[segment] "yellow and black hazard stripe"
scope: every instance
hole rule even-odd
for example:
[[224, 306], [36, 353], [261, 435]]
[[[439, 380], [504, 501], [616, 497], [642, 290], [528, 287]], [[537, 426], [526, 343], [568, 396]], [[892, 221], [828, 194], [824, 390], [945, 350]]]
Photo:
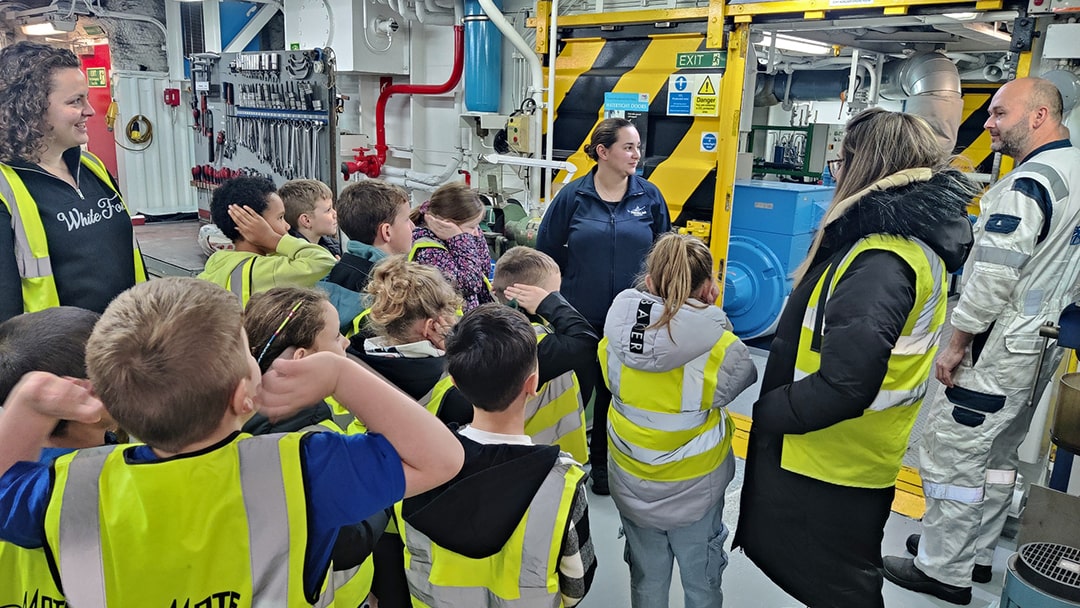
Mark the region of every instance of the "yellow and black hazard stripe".
[[983, 126], [987, 118], [991, 98], [1001, 84], [966, 84], [962, 86], [963, 106], [963, 119], [958, 131], [957, 144], [954, 153], [960, 157], [960, 161], [964, 169], [988, 174], [992, 169], [993, 157], [990, 136]]
[[712, 73], [718, 70], [676, 70], [677, 54], [705, 50], [704, 23], [687, 23], [674, 33], [654, 34], [655, 30], [628, 28], [613, 32], [596, 30], [578, 31], [561, 39], [561, 48], [556, 61], [556, 85], [553, 100], [556, 111], [553, 137], [555, 158], [568, 160], [578, 166], [578, 176], [591, 169], [594, 163], [582, 151], [592, 130], [603, 117], [604, 93], [609, 92], [648, 93], [650, 102], [646, 132], [642, 133], [645, 145], [641, 165], [645, 176], [662, 191], [676, 224], [684, 224], [687, 219], [711, 219], [715, 188], [716, 154], [700, 150], [702, 135], [719, 130], [719, 117], [667, 116], [668, 83], [671, 76], [683, 73]]

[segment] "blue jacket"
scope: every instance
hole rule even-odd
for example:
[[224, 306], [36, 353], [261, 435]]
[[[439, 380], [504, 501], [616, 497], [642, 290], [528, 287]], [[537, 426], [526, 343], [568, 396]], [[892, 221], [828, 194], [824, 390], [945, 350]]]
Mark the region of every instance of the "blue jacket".
[[668, 208], [658, 188], [640, 176], [632, 175], [623, 201], [615, 205], [603, 201], [597, 192], [594, 183], [595, 167], [590, 173], [570, 183], [558, 192], [545, 214], [537, 236], [537, 248], [553, 257], [559, 265], [562, 273], [561, 294], [596, 328], [603, 328], [608, 309], [617, 294], [632, 286], [655, 239], [671, 229]]

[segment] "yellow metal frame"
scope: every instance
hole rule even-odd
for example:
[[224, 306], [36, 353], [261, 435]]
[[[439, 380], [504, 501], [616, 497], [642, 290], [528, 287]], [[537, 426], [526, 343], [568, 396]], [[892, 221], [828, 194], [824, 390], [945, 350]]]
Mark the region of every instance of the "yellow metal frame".
[[741, 113], [749, 36], [749, 24], [740, 24], [729, 34], [727, 61], [725, 72], [721, 82], [719, 102], [720, 114], [720, 128], [718, 132], [716, 184], [709, 245], [714, 261], [714, 272], [721, 292], [716, 301], [720, 304], [723, 300], [724, 276], [727, 266], [733, 191], [737, 158], [739, 149]]
[[[801, 14], [805, 20], [824, 19], [826, 11], [844, 11], [882, 9], [883, 16], [893, 16], [906, 15], [911, 6], [930, 6], [950, 4], [974, 4], [974, 10], [981, 11], [1000, 10], [1003, 5], [1003, 0], [981, 0], [974, 2], [967, 0], [869, 0], [855, 4], [840, 6], [832, 6], [832, 0], [778, 0], [774, 1], [739, 4], [728, 4], [726, 8], [728, 15], [733, 17], [736, 23], [750, 22], [754, 16], [791, 14]], [[722, 2], [722, 0], [712, 0], [711, 4]]]
[[527, 27], [536, 29], [534, 49], [538, 55], [544, 55], [548, 53], [549, 39], [549, 33], [551, 9], [552, 4], [551, 0], [537, 0], [536, 5], [536, 16], [526, 20]]
[[622, 25], [679, 21], [703, 21], [708, 17], [710, 10], [708, 6], [698, 8], [670, 9], [660, 9], [629, 11], [618, 11], [593, 14], [585, 14], [558, 16], [558, 27], [584, 27], [608, 25]]

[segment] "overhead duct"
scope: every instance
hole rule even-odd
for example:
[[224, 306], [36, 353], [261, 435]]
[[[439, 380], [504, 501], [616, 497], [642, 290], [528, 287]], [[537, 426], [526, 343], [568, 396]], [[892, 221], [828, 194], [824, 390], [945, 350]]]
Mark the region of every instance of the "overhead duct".
[[953, 61], [941, 54], [932, 52], [914, 55], [907, 59], [888, 62], [883, 66], [879, 94], [886, 99], [905, 100], [905, 111], [921, 117], [931, 125], [945, 151], [951, 154], [956, 145], [957, 133], [963, 118], [963, 102], [961, 94], [961, 80], [959, 72]]
[[755, 86], [754, 107], [763, 107], [775, 105], [782, 102], [807, 101], [840, 101], [841, 95], [849, 86], [849, 69], [841, 70], [799, 70], [788, 73], [781, 72], [776, 74], [758, 73]]

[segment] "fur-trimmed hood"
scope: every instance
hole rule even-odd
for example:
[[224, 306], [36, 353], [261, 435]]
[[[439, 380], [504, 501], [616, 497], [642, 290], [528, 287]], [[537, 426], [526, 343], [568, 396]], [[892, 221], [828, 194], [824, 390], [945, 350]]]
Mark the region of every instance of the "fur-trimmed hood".
[[[859, 239], [872, 234], [886, 234], [919, 239], [932, 248], [943, 260], [949, 273], [961, 268], [973, 244], [972, 230], [966, 208], [976, 191], [963, 174], [951, 169], [935, 173], [927, 179], [917, 173], [927, 169], [904, 171], [881, 181], [894, 180], [880, 189], [869, 188], [852, 196], [855, 201], [837, 217], [827, 224], [819, 254], [845, 249]], [[898, 175], [906, 178], [893, 180]]]

